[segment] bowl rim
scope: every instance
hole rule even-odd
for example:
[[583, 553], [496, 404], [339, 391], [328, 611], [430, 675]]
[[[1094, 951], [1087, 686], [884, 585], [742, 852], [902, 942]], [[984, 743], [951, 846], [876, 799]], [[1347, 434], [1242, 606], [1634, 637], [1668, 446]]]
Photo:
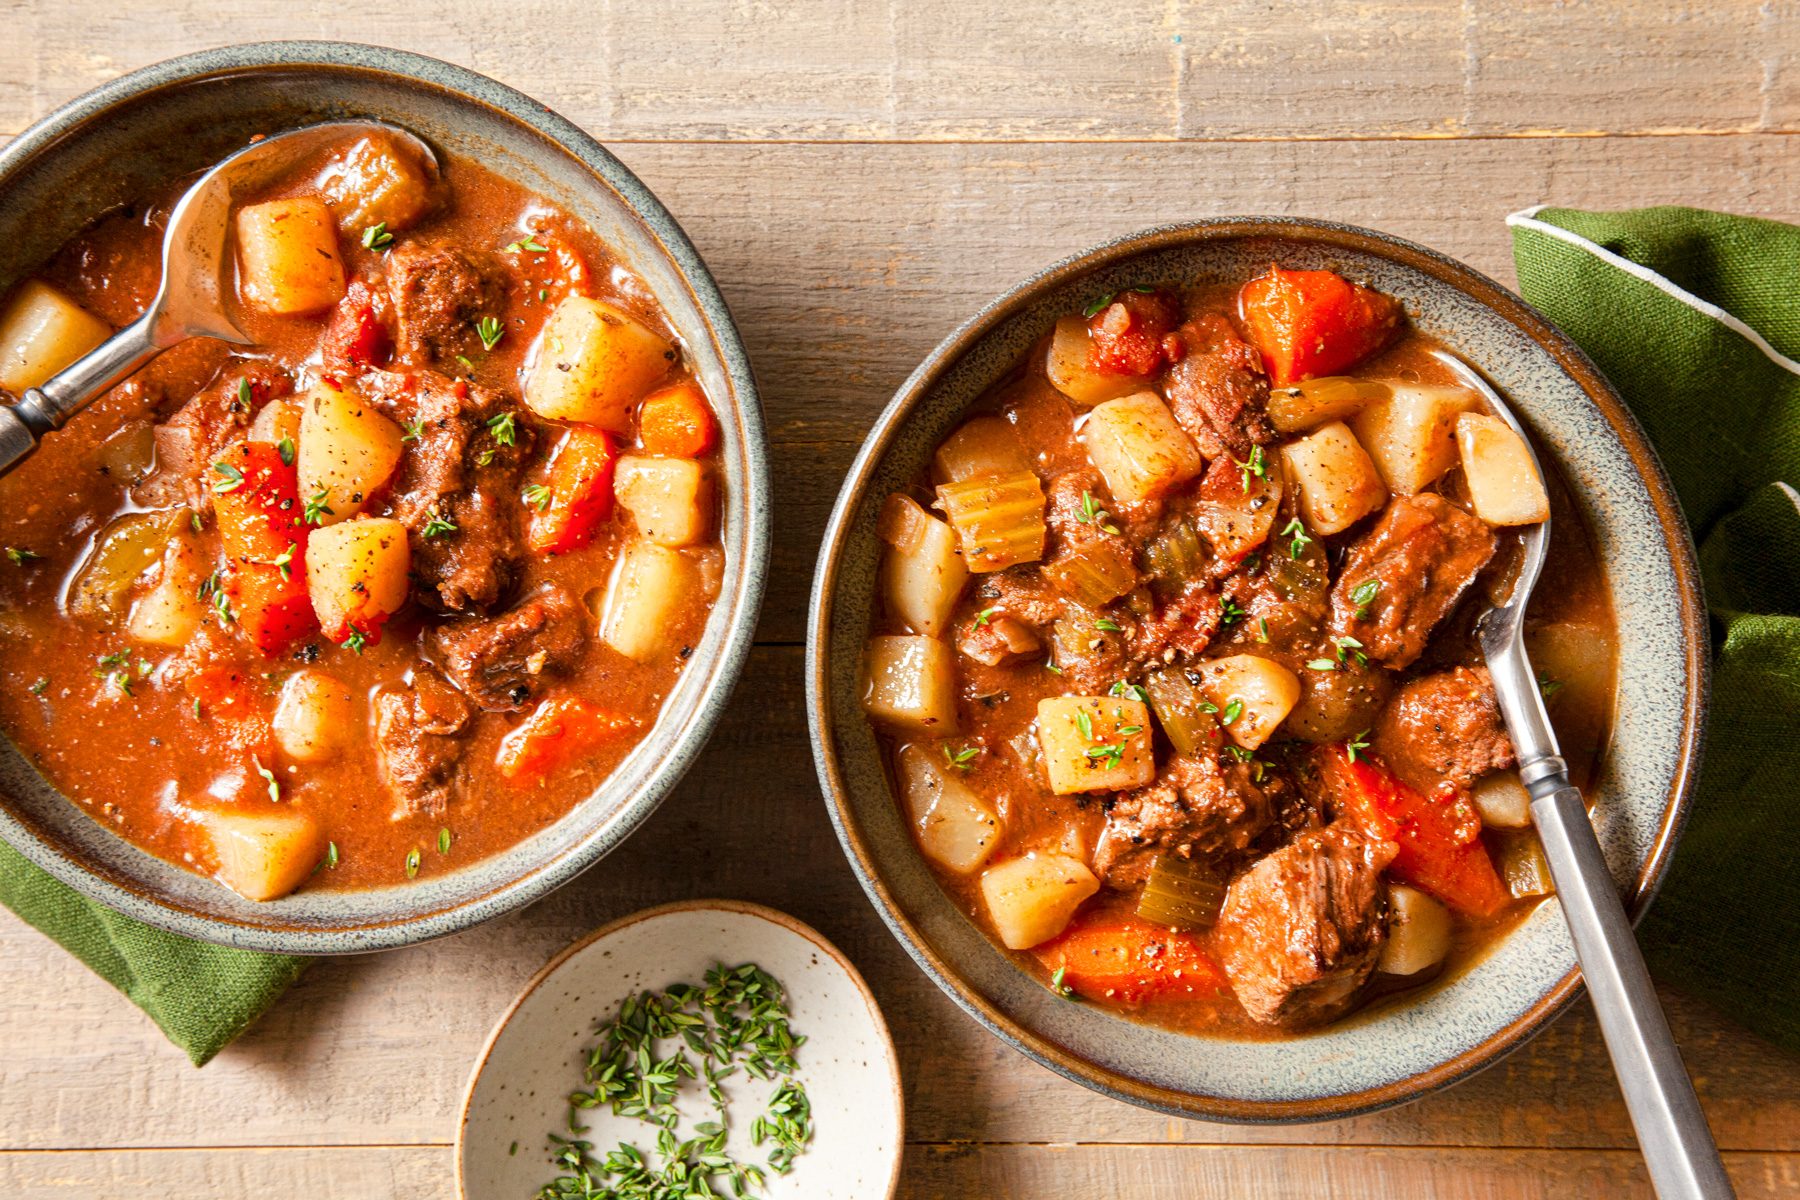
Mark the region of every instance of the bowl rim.
[[1583, 987], [1578, 965], [1488, 1039], [1422, 1072], [1372, 1088], [1304, 1099], [1267, 1101], [1197, 1095], [1117, 1075], [1022, 1027], [961, 977], [927, 942], [882, 880], [875, 855], [856, 822], [835, 742], [829, 655], [830, 629], [840, 566], [854, 514], [879, 463], [917, 406], [966, 352], [1002, 322], [1030, 307], [1042, 293], [1139, 254], [1214, 241], [1262, 238], [1304, 241], [1393, 261], [1453, 287], [1503, 318], [1547, 352], [1602, 414], [1643, 480], [1670, 553], [1680, 601], [1688, 686], [1682, 698], [1683, 725], [1676, 769], [1649, 854], [1623, 900], [1634, 925], [1658, 889], [1686, 822], [1703, 750], [1705, 710], [1710, 690], [1710, 632], [1692, 536], [1666, 472], [1638, 422], [1607, 379], [1575, 343], [1509, 288], [1453, 258], [1411, 241], [1367, 228], [1309, 217], [1220, 216], [1155, 226], [1096, 244], [1047, 266], [993, 299], [944, 338], [903, 382], [872, 427], [847, 474], [827, 524], [809, 606], [805, 666], [806, 701], [815, 765], [829, 817], [859, 882], [889, 929], [917, 965], [961, 1008], [998, 1037], [1038, 1063], [1100, 1093], [1174, 1116], [1247, 1124], [1294, 1123], [1344, 1118], [1403, 1104], [1471, 1076], [1525, 1044], [1574, 1001]]
[[[0, 801], [0, 838], [60, 882], [92, 900], [159, 929], [225, 946], [275, 953], [310, 955], [357, 953], [398, 948], [462, 931], [529, 904], [569, 882], [611, 852], [658, 808], [693, 764], [728, 706], [752, 646], [766, 582], [772, 523], [767, 447], [760, 394], [741, 334], [719, 286], [686, 232], [652, 191], [597, 139], [527, 94], [471, 69], [408, 50], [341, 40], [274, 40], [226, 45], [166, 59], [119, 76], [58, 106], [0, 149], [0, 181], [57, 151], [59, 143], [129, 104], [205, 81], [286, 72], [378, 78], [430, 91], [453, 104], [494, 113], [560, 148], [625, 205], [672, 264], [703, 319], [703, 332], [722, 366], [741, 425], [743, 488], [731, 508], [742, 529], [743, 552], [714, 605], [728, 614], [714, 654], [707, 669], [692, 709], [679, 724], [668, 724], [668, 751], [646, 772], [644, 782], [558, 855], [540, 861], [509, 880], [422, 914], [333, 926], [254, 924], [174, 906], [150, 888], [139, 888], [77, 862]], [[651, 728], [664, 727], [666, 713]]]
[[556, 953], [525, 985], [496, 1020], [474, 1060], [460, 1102], [454, 1147], [455, 1179], [458, 1200], [469, 1200], [464, 1171], [464, 1149], [476, 1087], [501, 1037], [528, 999], [569, 961], [589, 947], [633, 925], [686, 912], [719, 912], [752, 917], [782, 928], [814, 946], [844, 972], [866, 1004], [885, 1053], [884, 1061], [891, 1084], [897, 1124], [895, 1150], [884, 1197], [892, 1197], [898, 1188], [905, 1149], [905, 1102], [903, 1080], [891, 1031], [872, 988], [848, 956], [817, 929], [790, 914], [756, 902], [723, 898], [679, 900], [649, 907], [606, 922]]

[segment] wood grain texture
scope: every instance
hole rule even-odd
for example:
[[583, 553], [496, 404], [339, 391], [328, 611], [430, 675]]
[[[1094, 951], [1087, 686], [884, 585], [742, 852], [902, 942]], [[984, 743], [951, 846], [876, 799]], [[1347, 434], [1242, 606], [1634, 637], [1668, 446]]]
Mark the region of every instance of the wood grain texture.
[[610, 140], [917, 140], [1393, 138], [1538, 136], [1547, 133], [1759, 132], [1800, 129], [1800, 9], [1790, 0], [1528, 3], [1499, 0], [1375, 0], [1273, 5], [1263, 0], [1135, 0], [1063, 5], [1028, 18], [1011, 6], [911, 0], [698, 0], [678, 6], [618, 2], [573, 6], [550, 0], [399, 0], [379, 6], [246, 0], [228, 6], [103, 4], [92, 0], [12, 0], [9, 46], [0, 53], [0, 131], [13, 132], [73, 95], [135, 67], [201, 47], [274, 38], [327, 38], [393, 44], [463, 63], [527, 91]]
[[[1013, 6], [931, 0], [700, 0], [677, 7], [626, 0], [466, 0], [462, 3], [241, 0], [228, 6], [10, 0], [0, 59], [0, 137], [125, 70], [208, 45], [288, 36], [403, 43], [517, 85], [608, 141], [680, 217], [730, 296], [764, 388], [776, 483], [777, 543], [761, 638], [727, 719], [692, 775], [641, 832], [589, 874], [526, 911], [458, 937], [389, 955], [322, 962], [247, 1036], [198, 1072], [116, 993], [35, 931], [0, 911], [0, 1195], [25, 1198], [246, 1196], [450, 1197], [453, 1126], [469, 1065], [493, 1021], [549, 955], [603, 921], [663, 900], [722, 894], [784, 907], [833, 938], [870, 978], [895, 1031], [907, 1087], [909, 1148], [904, 1197], [1647, 1197], [1641, 1162], [1591, 1013], [1581, 1004], [1531, 1045], [1469, 1082], [1402, 1109], [1344, 1122], [1279, 1129], [1172, 1120], [1104, 1099], [1030, 1063], [961, 1014], [907, 959], [865, 902], [827, 824], [806, 745], [799, 644], [818, 540], [839, 483], [868, 425], [918, 360], [969, 313], [1022, 277], [1091, 243], [1154, 224], [1222, 213], [1308, 214], [1369, 225], [1429, 244], [1511, 283], [1507, 211], [1544, 201], [1596, 208], [1679, 202], [1800, 220], [1800, 1], [1366, 0], [1299, 5], [1252, 0], [1121, 0], [1022, 14]], [[1670, 1018], [1744, 1197], [1800, 1192], [1800, 1065], [1691, 1001], [1665, 991]]]

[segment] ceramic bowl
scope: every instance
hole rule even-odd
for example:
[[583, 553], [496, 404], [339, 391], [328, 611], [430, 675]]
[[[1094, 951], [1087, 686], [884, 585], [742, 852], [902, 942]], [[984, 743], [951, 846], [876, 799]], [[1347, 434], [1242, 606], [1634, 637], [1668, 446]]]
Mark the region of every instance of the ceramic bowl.
[[211, 163], [252, 136], [330, 118], [375, 117], [411, 128], [442, 150], [471, 157], [581, 217], [644, 280], [667, 313], [721, 418], [724, 570], [721, 594], [701, 642], [651, 733], [596, 791], [560, 820], [510, 850], [432, 880], [362, 892], [307, 891], [267, 904], [251, 903], [120, 841], [50, 787], [8, 743], [0, 751], [0, 835], [34, 862], [85, 894], [154, 925], [216, 942], [283, 952], [332, 953], [388, 948], [446, 934], [519, 907], [572, 878], [618, 845], [667, 795], [696, 756], [723, 708], [749, 647], [761, 596], [769, 533], [768, 490], [760, 407], [751, 371], [730, 313], [706, 267], [672, 216], [630, 172], [594, 140], [533, 100], [474, 73], [414, 54], [339, 43], [289, 42], [230, 47], [179, 58], [132, 73], [64, 106], [0, 150], [0, 288], [8, 287], [99, 214]]
[[[457, 1173], [460, 1200], [503, 1200], [532, 1196], [553, 1177], [551, 1132], [567, 1136], [567, 1096], [582, 1086], [583, 1067], [598, 1024], [613, 1019], [626, 996], [683, 982], [699, 983], [710, 967], [754, 962], [784, 984], [793, 1032], [806, 1038], [798, 1053], [799, 1076], [812, 1105], [816, 1135], [789, 1175], [773, 1176], [759, 1194], [771, 1200], [875, 1200], [892, 1195], [898, 1180], [905, 1128], [898, 1068], [888, 1030], [873, 996], [851, 963], [815, 930], [773, 909], [735, 901], [691, 901], [653, 908], [604, 926], [561, 953], [536, 976], [497, 1024], [473, 1070], [458, 1128]], [[743, 1163], [764, 1161], [744, 1133], [773, 1088], [738, 1073], [726, 1082], [732, 1157]], [[642, 1121], [588, 1109], [583, 1136], [603, 1152], [623, 1140], [648, 1148], [654, 1132]], [[689, 1122], [711, 1119], [710, 1106], [697, 1094], [678, 1103]]]
[[808, 704], [819, 774], [840, 839], [867, 893], [920, 966], [979, 1022], [1051, 1069], [1114, 1096], [1160, 1110], [1231, 1121], [1274, 1122], [1339, 1117], [1404, 1102], [1476, 1071], [1527, 1040], [1569, 1002], [1579, 988], [1573, 949], [1557, 904], [1543, 903], [1491, 952], [1455, 978], [1401, 1005], [1382, 1007], [1308, 1035], [1267, 1042], [1211, 1039], [1157, 1029], [1059, 999], [997, 949], [943, 892], [919, 854], [891, 795], [874, 736], [858, 705], [854, 678], [870, 621], [879, 548], [874, 526], [882, 497], [922, 475], [932, 451], [966, 409], [1065, 313], [1101, 294], [1136, 285], [1242, 280], [1278, 261], [1286, 267], [1337, 269], [1403, 301], [1415, 324], [1482, 371], [1507, 396], [1568, 480], [1596, 541], [1621, 636], [1614, 732], [1595, 792], [1599, 838], [1633, 915], [1642, 911], [1669, 860], [1696, 772], [1707, 683], [1707, 631], [1691, 543], [1674, 496], [1649, 444], [1613, 390], [1575, 346], [1511, 292], [1451, 259], [1380, 233], [1310, 220], [1245, 218], [1152, 229], [1060, 262], [997, 299], [942, 342], [906, 382], [875, 425], [840, 492], [818, 569], [808, 636]]

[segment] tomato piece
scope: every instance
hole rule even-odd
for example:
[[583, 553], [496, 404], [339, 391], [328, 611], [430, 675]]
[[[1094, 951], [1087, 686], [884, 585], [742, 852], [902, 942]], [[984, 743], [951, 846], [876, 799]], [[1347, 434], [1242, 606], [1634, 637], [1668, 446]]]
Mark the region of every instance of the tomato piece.
[[1252, 343], [1261, 354], [1273, 384], [1281, 387], [1310, 377], [1338, 374], [1382, 348], [1399, 330], [1402, 313], [1398, 303], [1377, 291], [1351, 282], [1331, 271], [1292, 271], [1272, 266], [1269, 272], [1244, 284], [1238, 295], [1239, 315]]
[[524, 722], [504, 737], [495, 760], [502, 776], [516, 782], [531, 782], [588, 753], [598, 743], [637, 729], [637, 719], [576, 696], [564, 695], [544, 699]]
[[716, 431], [714, 419], [701, 388], [691, 382], [683, 382], [654, 391], [642, 403], [639, 414], [639, 436], [645, 450], [651, 453], [686, 458], [697, 458], [709, 451], [714, 444]]
[[542, 492], [529, 491], [526, 500], [529, 516], [526, 543], [536, 553], [557, 554], [577, 549], [591, 541], [598, 527], [611, 516], [614, 501], [613, 479], [618, 453], [614, 435], [589, 427], [571, 425], [550, 460]]
[[1467, 794], [1449, 789], [1427, 796], [1412, 789], [1377, 764], [1366, 760], [1351, 762], [1345, 746], [1320, 749], [1321, 770], [1343, 809], [1371, 835], [1394, 841], [1400, 850], [1388, 869], [1393, 878], [1422, 889], [1455, 908], [1478, 917], [1490, 916], [1512, 901], [1496, 870], [1481, 835], [1481, 820]]
[[227, 448], [214, 466], [212, 480], [214, 507], [226, 560], [218, 586], [230, 607], [230, 618], [265, 654], [274, 655], [318, 627], [304, 580], [304, 550], [309, 529], [304, 521], [294, 464], [284, 461], [276, 445], [242, 441]]
[[1218, 993], [1229, 986], [1221, 969], [1193, 935], [1151, 924], [1131, 914], [1104, 911], [1078, 919], [1060, 936], [1032, 951], [1048, 971], [1064, 971], [1062, 982], [1083, 997], [1133, 1002], [1157, 996]]
[[260, 679], [238, 667], [220, 666], [197, 671], [186, 679], [183, 687], [201, 706], [199, 716], [220, 733], [233, 748], [266, 763], [274, 761], [277, 747], [270, 714], [258, 700]]
[[1136, 376], [1151, 376], [1166, 362], [1178, 361], [1185, 345], [1172, 334], [1180, 319], [1179, 301], [1163, 292], [1130, 290], [1117, 294], [1089, 319], [1090, 365], [1097, 373]]
[[376, 300], [367, 285], [359, 281], [352, 285], [333, 313], [321, 343], [321, 358], [330, 366], [374, 367], [386, 362], [392, 347], [391, 335], [376, 306]]

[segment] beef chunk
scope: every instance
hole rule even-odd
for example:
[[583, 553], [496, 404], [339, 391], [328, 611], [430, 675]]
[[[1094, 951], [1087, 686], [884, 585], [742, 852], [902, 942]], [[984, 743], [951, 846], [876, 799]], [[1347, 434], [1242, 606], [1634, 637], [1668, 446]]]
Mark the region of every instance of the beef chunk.
[[397, 325], [396, 350], [401, 363], [417, 367], [430, 366], [439, 360], [481, 349], [475, 325], [483, 317], [498, 317], [503, 309], [506, 287], [501, 267], [487, 257], [442, 241], [407, 241], [399, 242], [387, 257], [388, 290]]
[[466, 748], [468, 728], [474, 714], [468, 702], [441, 678], [422, 668], [415, 671], [411, 686], [382, 691], [375, 700], [375, 730], [383, 777], [395, 802], [395, 820], [418, 814], [443, 815], [456, 791], [456, 768]]
[[[364, 390], [373, 403], [402, 424], [418, 431], [408, 443], [393, 488], [392, 515], [408, 527], [415, 598], [424, 606], [444, 612], [487, 612], [503, 600], [516, 583], [523, 554], [518, 529], [518, 475], [533, 436], [519, 409], [487, 389], [425, 370], [406, 374], [372, 371], [363, 377]], [[493, 423], [509, 416], [513, 420], [497, 429]]]
[[1015, 618], [1009, 616], [990, 614], [985, 618], [970, 622], [963, 630], [957, 640], [957, 648], [964, 655], [986, 666], [993, 667], [1042, 652], [1042, 642], [1031, 628]]
[[211, 468], [223, 447], [242, 437], [261, 405], [292, 392], [292, 381], [285, 371], [270, 363], [253, 360], [235, 360], [167, 420], [154, 428], [155, 470], [134, 490], [134, 500], [156, 508], [180, 503], [204, 512], [211, 505]]
[[1253, 445], [1269, 442], [1275, 434], [1267, 419], [1268, 381], [1256, 350], [1238, 336], [1228, 320], [1219, 314], [1206, 314], [1185, 324], [1176, 332], [1186, 350], [1167, 374], [1166, 391], [1171, 411], [1178, 423], [1193, 437], [1204, 457], [1212, 460], [1226, 453], [1246, 459]]
[[1219, 629], [1223, 614], [1221, 596], [1208, 581], [1200, 579], [1188, 580], [1174, 596], [1158, 602], [1151, 615], [1141, 622], [1131, 648], [1131, 660], [1134, 667], [1153, 666], [1197, 656], [1206, 649]]
[[[1359, 639], [1368, 655], [1394, 669], [1404, 668], [1418, 658], [1435, 626], [1448, 614], [1497, 549], [1497, 537], [1487, 525], [1439, 495], [1395, 496], [1374, 526], [1350, 547], [1331, 594], [1330, 631], [1334, 637], [1351, 636]], [[1377, 585], [1366, 604], [1358, 602], [1358, 589], [1371, 582]]]
[[1461, 668], [1415, 680], [1399, 690], [1376, 724], [1372, 747], [1402, 780], [1420, 792], [1430, 793], [1446, 785], [1462, 790], [1484, 774], [1514, 765], [1514, 751], [1497, 705], [1490, 675], [1485, 667]]
[[347, 293], [334, 310], [320, 344], [321, 361], [327, 370], [346, 373], [353, 373], [384, 364], [392, 348], [391, 309], [388, 296], [359, 280], [350, 285]]
[[1304, 835], [1264, 858], [1231, 882], [1214, 935], [1222, 967], [1247, 1013], [1258, 1022], [1294, 1027], [1321, 1023], [1344, 1013], [1373, 971], [1386, 933], [1382, 873], [1396, 852], [1392, 843], [1371, 839], [1350, 823], [1341, 821]]
[[581, 607], [565, 587], [550, 585], [499, 617], [448, 622], [434, 630], [429, 639], [440, 670], [480, 707], [490, 711], [519, 711], [536, 695], [545, 674], [566, 669], [575, 661], [587, 636]]
[[1244, 851], [1273, 820], [1273, 808], [1266, 793], [1252, 781], [1246, 765], [1234, 761], [1223, 765], [1215, 755], [1173, 757], [1150, 786], [1120, 795], [1109, 805], [1106, 824], [1095, 847], [1095, 869], [1110, 887], [1124, 888], [1140, 884], [1147, 878], [1152, 860], [1158, 854], [1173, 853], [1190, 859]]

